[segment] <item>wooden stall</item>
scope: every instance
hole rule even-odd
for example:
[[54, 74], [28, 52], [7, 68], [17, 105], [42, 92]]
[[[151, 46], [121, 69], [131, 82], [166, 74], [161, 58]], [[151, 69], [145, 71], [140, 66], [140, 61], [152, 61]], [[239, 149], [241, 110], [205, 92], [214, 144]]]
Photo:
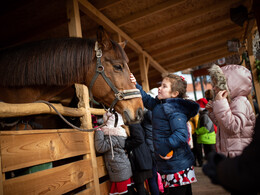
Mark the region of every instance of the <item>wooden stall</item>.
[[[0, 131], [0, 156], [1, 164], [0, 168], [1, 172], [0, 183], [0, 194], [9, 195], [20, 194], [52, 194], [108, 194], [110, 184], [103, 159], [103, 156], [96, 157], [94, 145], [93, 132], [84, 132], [74, 129], [47, 129], [43, 130], [30, 130], [8, 131]], [[82, 122], [81, 128], [92, 129], [91, 114], [100, 115], [104, 113], [104, 109], [98, 109], [90, 108], [87, 87], [82, 85], [76, 85], [77, 94], [79, 100], [78, 108], [70, 108], [55, 105], [58, 111], [65, 115], [81, 117]], [[43, 103], [37, 103], [39, 109], [35, 110], [35, 103], [27, 104], [16, 104], [16, 105], [1, 103], [0, 112], [2, 117], [19, 116], [28, 114], [28, 115], [44, 113], [55, 114], [54, 110]]]

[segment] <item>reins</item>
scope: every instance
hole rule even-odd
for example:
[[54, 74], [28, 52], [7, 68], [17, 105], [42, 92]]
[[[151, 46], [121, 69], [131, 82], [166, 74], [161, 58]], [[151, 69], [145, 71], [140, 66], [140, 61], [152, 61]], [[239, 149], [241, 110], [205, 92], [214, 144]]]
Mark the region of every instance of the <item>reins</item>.
[[[33, 103], [44, 103], [48, 105], [49, 106], [54, 109], [54, 110], [59, 116], [63, 121], [73, 128], [84, 132], [92, 132], [99, 128], [103, 127], [104, 126], [105, 126], [107, 121], [106, 120], [103, 124], [97, 127], [90, 129], [83, 129], [76, 126], [71, 123], [65, 118], [61, 115], [61, 114], [50, 102], [42, 100], [40, 100]], [[107, 120], [110, 118], [108, 116], [108, 119]]]

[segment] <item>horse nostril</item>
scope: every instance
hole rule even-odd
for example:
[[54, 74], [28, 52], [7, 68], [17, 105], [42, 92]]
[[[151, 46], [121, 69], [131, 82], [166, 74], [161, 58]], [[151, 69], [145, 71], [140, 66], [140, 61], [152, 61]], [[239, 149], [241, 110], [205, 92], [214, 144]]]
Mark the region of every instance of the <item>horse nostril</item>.
[[138, 108], [136, 116], [137, 116], [137, 120], [140, 121], [143, 119], [143, 109], [142, 108]]
[[131, 120], [127, 111], [124, 111], [123, 113], [125, 117], [126, 121], [125, 125], [126, 123], [126, 125], [129, 124], [130, 124]]

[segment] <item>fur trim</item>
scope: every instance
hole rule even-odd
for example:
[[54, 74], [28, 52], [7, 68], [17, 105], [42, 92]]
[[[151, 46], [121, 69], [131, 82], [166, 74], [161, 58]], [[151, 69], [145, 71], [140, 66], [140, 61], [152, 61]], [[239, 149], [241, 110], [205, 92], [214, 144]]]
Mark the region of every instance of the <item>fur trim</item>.
[[212, 79], [213, 81], [213, 79], [217, 82], [216, 85], [219, 89], [224, 90], [228, 90], [226, 78], [222, 70], [219, 66], [215, 65], [214, 65], [208, 70], [210, 74], [210, 76]]
[[104, 126], [104, 127], [101, 128], [101, 129], [104, 133], [105, 135], [118, 136], [127, 137], [127, 135], [125, 129], [122, 127], [111, 128], [111, 127]]
[[[106, 112], [103, 116], [103, 121], [106, 122], [106, 126], [110, 128], [114, 128], [115, 121], [116, 119], [115, 114], [108, 112]], [[117, 112], [116, 111], [118, 118], [118, 120], [117, 127], [121, 127], [121, 125], [124, 125], [123, 119], [121, 115], [122, 114], [120, 114]]]
[[213, 79], [214, 80], [216, 81], [216, 87], [217, 87], [221, 90], [226, 90], [228, 93], [228, 100], [230, 95], [230, 94], [225, 75], [222, 70], [219, 66], [214, 64], [210, 69], [208, 69], [210, 77], [211, 77], [211, 83]]

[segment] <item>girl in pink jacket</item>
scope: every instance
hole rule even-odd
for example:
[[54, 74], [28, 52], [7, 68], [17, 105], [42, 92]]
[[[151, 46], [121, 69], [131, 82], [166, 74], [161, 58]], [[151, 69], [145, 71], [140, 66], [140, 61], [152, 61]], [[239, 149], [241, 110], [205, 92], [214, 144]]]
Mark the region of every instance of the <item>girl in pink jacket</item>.
[[234, 157], [242, 153], [243, 149], [251, 142], [252, 138], [253, 131], [255, 123], [255, 115], [252, 108], [250, 103], [247, 98], [251, 91], [252, 87], [252, 79], [250, 71], [246, 68], [240, 65], [227, 65], [221, 68], [217, 65], [213, 65], [209, 70], [210, 75], [213, 89], [214, 93], [214, 100], [209, 102], [205, 108], [209, 110], [209, 115], [212, 120], [218, 127], [216, 138], [216, 144], [217, 152], [221, 153], [228, 157]]

